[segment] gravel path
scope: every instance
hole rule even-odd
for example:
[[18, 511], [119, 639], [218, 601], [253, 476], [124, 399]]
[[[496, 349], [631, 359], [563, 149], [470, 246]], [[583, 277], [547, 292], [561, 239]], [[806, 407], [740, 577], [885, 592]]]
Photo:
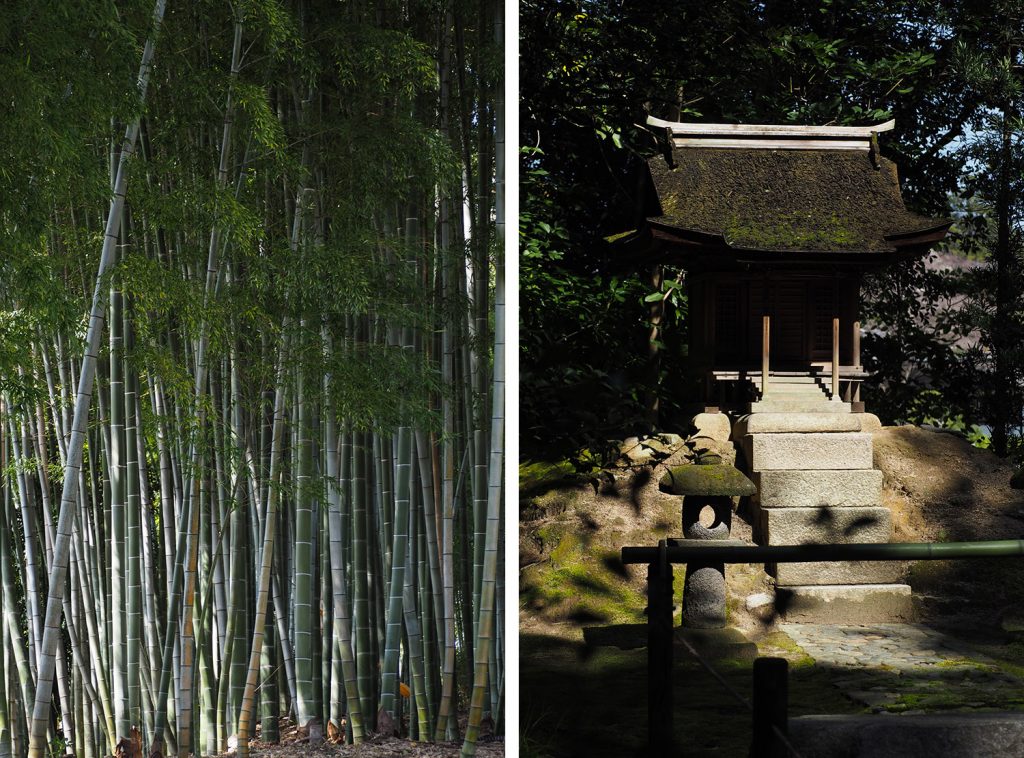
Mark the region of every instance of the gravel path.
[[847, 696], [876, 712], [901, 713], [922, 713], [946, 709], [1024, 709], [1024, 681], [1002, 670], [990, 659], [969, 650], [952, 638], [922, 625], [906, 624], [886, 624], [847, 626], [808, 624], [783, 624], [779, 626], [819, 666], [836, 668], [834, 684]]

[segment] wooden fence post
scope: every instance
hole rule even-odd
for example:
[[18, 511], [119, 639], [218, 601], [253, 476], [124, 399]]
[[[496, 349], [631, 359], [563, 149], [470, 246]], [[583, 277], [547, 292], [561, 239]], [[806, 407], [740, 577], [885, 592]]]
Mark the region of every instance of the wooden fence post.
[[762, 369], [761, 386], [762, 400], [767, 392], [769, 381], [768, 377], [769, 371], [770, 332], [770, 315], [763, 315], [762, 355]]
[[651, 756], [667, 756], [673, 751], [673, 698], [672, 679], [673, 667], [672, 568], [667, 559], [666, 540], [659, 540], [658, 560], [648, 566], [648, 728]]
[[860, 321], [854, 321], [852, 327], [852, 363], [856, 368], [861, 366]]
[[788, 704], [788, 664], [785, 658], [769, 657], [760, 657], [755, 660], [753, 666], [753, 735], [749, 758], [786, 758], [788, 753], [784, 744], [775, 733], [775, 727], [784, 735], [788, 734], [787, 718]]
[[832, 399], [837, 401], [840, 399], [839, 390], [839, 318], [834, 316], [833, 321], [832, 354]]

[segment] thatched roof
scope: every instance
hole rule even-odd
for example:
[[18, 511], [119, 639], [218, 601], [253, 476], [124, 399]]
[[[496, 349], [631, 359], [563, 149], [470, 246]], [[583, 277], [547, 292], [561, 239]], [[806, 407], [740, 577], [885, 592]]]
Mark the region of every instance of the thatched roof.
[[930, 232], [940, 237], [950, 221], [928, 218], [909, 212], [903, 204], [895, 165], [872, 151], [824, 149], [767, 149], [763, 147], [712, 147], [688, 146], [672, 148], [672, 167], [663, 155], [649, 159], [649, 166], [661, 213], [650, 217], [655, 226], [716, 237], [733, 249], [782, 252], [891, 253], [904, 245], [900, 240]]

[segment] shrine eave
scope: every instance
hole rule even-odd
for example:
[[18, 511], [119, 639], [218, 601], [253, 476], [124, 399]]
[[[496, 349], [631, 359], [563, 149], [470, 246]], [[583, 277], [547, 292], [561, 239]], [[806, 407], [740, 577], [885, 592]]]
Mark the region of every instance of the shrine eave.
[[883, 237], [892, 246], [886, 250], [871, 249], [859, 250], [810, 249], [806, 250], [777, 250], [729, 244], [724, 236], [697, 229], [683, 228], [647, 219], [652, 239], [674, 246], [683, 254], [705, 254], [728, 255], [737, 259], [752, 257], [761, 260], [779, 259], [783, 257], [795, 260], [824, 259], [839, 261], [870, 260], [885, 258], [897, 259], [908, 256], [919, 255], [944, 238], [953, 221], [944, 219], [930, 227], [901, 231]]
[[674, 263], [679, 265], [720, 268], [740, 264], [798, 265], [816, 264], [867, 269], [915, 257], [928, 252], [932, 245], [944, 238], [952, 222], [944, 220], [929, 228], [904, 232], [886, 236], [892, 247], [888, 250], [816, 250], [782, 251], [730, 245], [722, 235], [676, 227], [649, 220], [646, 229], [635, 234], [629, 243], [632, 253], [649, 260]]

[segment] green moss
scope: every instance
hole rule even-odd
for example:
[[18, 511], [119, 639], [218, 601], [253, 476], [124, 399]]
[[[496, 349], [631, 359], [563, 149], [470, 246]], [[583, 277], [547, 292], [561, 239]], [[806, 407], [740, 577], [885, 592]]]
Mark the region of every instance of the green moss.
[[1024, 680], [1024, 639], [1016, 637], [1006, 644], [977, 644], [971, 647], [992, 660], [993, 665], [1004, 672]]
[[674, 215], [679, 212], [679, 197], [677, 193], [670, 192], [666, 192], [664, 196], [658, 197], [664, 214], [669, 215]]
[[1003, 660], [993, 655], [996, 666], [1005, 672], [1024, 680], [1024, 665], [1018, 662]]
[[877, 170], [864, 153], [825, 150], [675, 149], [673, 170], [660, 156], [648, 161], [664, 215], [659, 221], [675, 227], [724, 236], [730, 245], [754, 249], [806, 251], [886, 251], [894, 249], [886, 234], [932, 227], [937, 222], [908, 212], [903, 204], [894, 165], [883, 159]]
[[799, 668], [812, 667], [816, 661], [790, 637], [783, 632], [776, 630], [763, 637], [757, 644], [763, 655], [771, 654], [772, 650], [787, 652], [791, 668]]
[[941, 660], [935, 664], [938, 668], [947, 669], [969, 667], [979, 668], [984, 668], [982, 665], [965, 658], [950, 658]]
[[953, 709], [963, 707], [967, 701], [963, 696], [950, 693], [904, 693], [899, 695], [896, 703], [886, 706], [886, 710], [894, 711], [912, 709]]
[[750, 480], [734, 466], [726, 464], [712, 464], [710, 465], [684, 465], [675, 467], [668, 471], [659, 482], [659, 486], [662, 491], [678, 495], [723, 496], [742, 496], [755, 494], [756, 488]]
[[537, 495], [530, 499], [530, 503], [547, 517], [557, 517], [561, 514], [575, 510], [587, 500], [588, 493], [578, 486], [570, 484], [560, 488], [553, 488], [542, 494]]
[[625, 238], [633, 234], [638, 230], [635, 229], [631, 229], [620, 233], [613, 234], [605, 237], [605, 241], [609, 243], [613, 243], [618, 240]]
[[849, 247], [858, 243], [858, 236], [855, 230], [834, 214], [826, 218], [817, 218], [812, 214], [794, 214], [786, 218], [767, 219], [756, 222], [740, 220], [734, 216], [724, 227], [723, 232], [727, 242], [740, 246], [761, 249], [803, 249], [824, 250]]
[[726, 617], [727, 621], [743, 611], [745, 607], [745, 601], [741, 598], [727, 593], [726, 604]]
[[570, 526], [567, 522], [559, 520], [552, 520], [539, 527], [536, 534], [540, 538], [542, 546], [545, 551], [554, 551], [560, 545], [563, 538], [570, 530]]
[[527, 607], [536, 610], [546, 610], [558, 604], [572, 596], [571, 586], [560, 574], [559, 570], [542, 565], [536, 565], [524, 570], [521, 580], [521, 598]]
[[548, 561], [525, 568], [521, 578], [520, 596], [525, 607], [553, 621], [570, 622], [578, 624], [639, 622], [644, 620], [643, 613], [647, 598], [629, 581], [629, 575], [618, 560], [618, 551], [588, 548], [585, 540], [565, 522], [553, 522], [541, 528], [544, 540], [558, 539]]
[[895, 702], [882, 707], [887, 711], [896, 713], [916, 709], [929, 711], [952, 710], [986, 710], [1011, 708], [1016, 709], [1022, 708], [1020, 701], [1007, 701], [1005, 697], [993, 693], [982, 687], [976, 689], [953, 691], [909, 692], [899, 694]]
[[554, 547], [551, 553], [551, 563], [556, 567], [563, 566], [579, 558], [579, 550], [581, 543], [579, 536], [568, 528], [564, 528], [558, 540], [558, 544]]
[[526, 461], [519, 464], [519, 483], [520, 491], [524, 493], [537, 489], [542, 486], [556, 483], [573, 475], [577, 469], [567, 459], [554, 462], [540, 461]]

